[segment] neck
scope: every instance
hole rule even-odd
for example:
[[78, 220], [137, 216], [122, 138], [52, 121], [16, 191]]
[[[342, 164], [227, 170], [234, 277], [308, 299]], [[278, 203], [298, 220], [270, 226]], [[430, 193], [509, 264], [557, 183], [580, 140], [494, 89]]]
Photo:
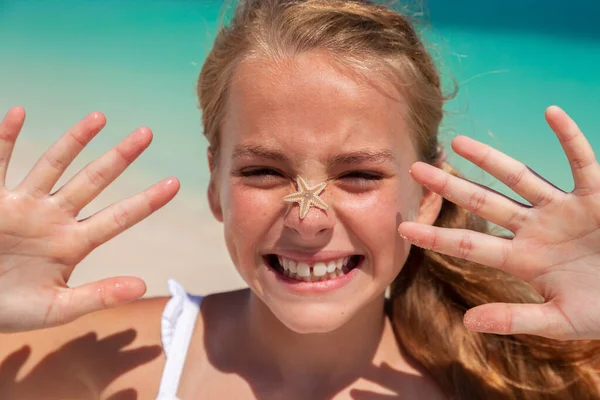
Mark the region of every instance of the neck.
[[337, 386], [347, 384], [355, 380], [364, 369], [373, 363], [385, 338], [395, 342], [392, 333], [389, 339], [389, 325], [384, 313], [384, 296], [378, 298], [366, 306], [363, 310], [341, 327], [329, 333], [300, 334], [290, 330], [277, 319], [260, 299], [252, 294], [250, 299], [246, 322], [249, 342], [253, 344], [257, 357], [265, 361], [273, 375], [285, 383], [305, 387], [323, 384]]

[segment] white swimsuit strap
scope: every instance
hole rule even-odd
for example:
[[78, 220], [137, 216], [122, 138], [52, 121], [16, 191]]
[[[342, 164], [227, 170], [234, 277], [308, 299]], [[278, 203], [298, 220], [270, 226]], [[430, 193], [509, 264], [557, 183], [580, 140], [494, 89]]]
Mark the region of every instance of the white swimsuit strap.
[[189, 346], [193, 333], [197, 316], [199, 311], [199, 306], [202, 299], [201, 297], [189, 295], [181, 285], [174, 280], [169, 280], [168, 285], [171, 296], [164, 309], [161, 320], [161, 332], [162, 342], [166, 357], [166, 362], [164, 368], [159, 390], [158, 400], [177, 400], [176, 395]]

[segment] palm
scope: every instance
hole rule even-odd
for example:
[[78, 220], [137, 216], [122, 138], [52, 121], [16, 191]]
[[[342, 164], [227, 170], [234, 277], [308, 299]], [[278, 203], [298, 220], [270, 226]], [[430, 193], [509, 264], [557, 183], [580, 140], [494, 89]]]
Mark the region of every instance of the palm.
[[413, 176], [416, 180], [459, 205], [514, 233], [514, 238], [501, 238], [475, 232], [428, 227], [411, 223], [402, 224], [401, 233], [413, 242], [442, 253], [462, 258], [505, 271], [529, 283], [546, 301], [542, 304], [510, 304], [496, 303], [479, 306], [469, 311], [465, 318], [466, 325], [473, 329], [501, 334], [518, 333], [533, 334], [559, 339], [600, 339], [600, 309], [596, 306], [600, 295], [600, 181], [600, 168], [588, 143], [573, 121], [560, 109], [553, 107], [548, 110], [547, 118], [562, 144], [571, 165], [576, 187], [571, 193], [564, 193], [539, 177], [522, 164], [487, 146], [467, 138], [455, 138], [454, 149], [461, 155], [496, 177], [529, 202], [532, 206], [521, 204], [497, 193], [423, 164], [415, 166]]
[[74, 234], [77, 227], [76, 221], [49, 198], [45, 199], [39, 199], [24, 195], [17, 195], [5, 189], [0, 192], [0, 225], [3, 229], [0, 233], [0, 266], [4, 271], [15, 257], [36, 257], [41, 255], [51, 259], [54, 252], [60, 248], [66, 250], [69, 254], [60, 254], [61, 259], [56, 261], [62, 264], [76, 264], [77, 260], [73, 259], [78, 255], [82, 255], [82, 248], [81, 237]]
[[49, 193], [66, 168], [79, 152], [105, 124], [102, 114], [92, 114], [76, 125], [48, 150], [19, 186], [9, 190], [4, 185], [7, 163], [24, 120], [24, 111], [14, 107], [0, 124], [0, 331], [35, 329], [68, 322], [86, 313], [133, 300], [141, 296], [145, 289], [143, 282], [136, 278], [119, 277], [92, 283], [72, 290], [66, 286], [74, 267], [95, 248], [149, 215], [170, 200], [176, 193], [178, 186], [176, 181], [162, 182], [137, 195], [113, 205], [82, 222], [77, 220], [78, 213], [121, 173], [150, 143], [151, 133], [145, 128], [136, 131], [108, 153], [91, 163], [54, 194]]
[[[77, 223], [50, 201], [35, 199], [28, 196], [22, 196], [15, 201], [14, 194], [5, 190], [0, 196], [0, 225], [3, 229], [0, 233], [0, 287], [11, 288], [12, 291], [20, 289], [27, 293], [27, 301], [17, 301], [19, 298], [12, 298], [15, 303], [11, 312], [18, 315], [20, 322], [24, 316], [36, 320], [45, 320], [45, 315], [49, 314], [56, 288], [64, 288], [74, 267], [89, 251], [81, 240], [81, 236], [76, 234]], [[24, 273], [30, 274], [33, 279], [23, 280]]]
[[531, 218], [516, 234], [512, 242], [511, 258], [507, 262], [506, 267], [514, 271], [521, 270], [521, 277], [533, 286], [544, 299], [551, 300], [557, 311], [554, 318], [547, 319], [554, 325], [546, 328], [550, 331], [563, 332], [558, 336], [577, 337], [581, 333], [584, 337], [600, 334], [600, 312], [594, 316], [592, 303], [600, 297], [600, 285], [594, 284], [600, 275], [600, 263], [595, 250], [600, 242], [600, 230], [597, 225], [600, 218], [598, 196], [579, 197], [571, 193], [560, 200], [541, 209], [530, 208]]

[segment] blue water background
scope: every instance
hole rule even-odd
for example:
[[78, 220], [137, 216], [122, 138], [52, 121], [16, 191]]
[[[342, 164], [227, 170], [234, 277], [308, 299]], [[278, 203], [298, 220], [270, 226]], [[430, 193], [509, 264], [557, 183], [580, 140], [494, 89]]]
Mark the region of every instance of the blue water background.
[[[0, 112], [4, 113], [12, 105], [23, 105], [28, 112], [28, 121], [23, 135], [41, 145], [51, 144], [69, 126], [92, 110], [106, 113], [109, 121], [106, 130], [94, 140], [82, 157], [99, 155], [139, 125], [148, 125], [155, 133], [154, 143], [128, 173], [147, 174], [156, 179], [171, 175], [178, 176], [188, 194], [205, 190], [208, 175], [205, 156], [206, 142], [203, 137], [195, 92], [196, 79], [217, 30], [221, 1], [166, 1], [64, 0], [58, 1], [0, 0]], [[448, 116], [441, 132], [445, 143], [458, 134], [464, 134], [489, 143], [530, 166], [565, 190], [573, 188], [568, 165], [557, 141], [543, 119], [544, 108], [552, 104], [561, 105], [576, 119], [596, 151], [600, 153], [600, 5], [597, 0], [555, 1], [520, 0], [486, 1], [463, 0], [459, 1], [431, 0], [423, 8], [411, 5], [411, 13], [422, 13], [429, 24], [421, 28], [444, 75], [447, 89], [452, 89], [452, 81], [458, 83], [459, 95], [447, 105]], [[451, 155], [450, 159], [475, 180], [491, 183], [490, 178]]]

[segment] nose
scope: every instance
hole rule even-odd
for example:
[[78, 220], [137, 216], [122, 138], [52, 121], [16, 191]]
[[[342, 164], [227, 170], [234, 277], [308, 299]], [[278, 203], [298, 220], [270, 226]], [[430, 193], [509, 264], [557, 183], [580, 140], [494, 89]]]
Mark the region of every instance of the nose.
[[316, 207], [311, 207], [305, 217], [301, 219], [300, 216], [300, 205], [296, 203], [289, 207], [284, 218], [284, 227], [293, 231], [305, 240], [309, 240], [317, 238], [321, 236], [327, 236], [333, 229], [335, 222], [335, 215], [331, 207], [327, 210], [323, 210]]

